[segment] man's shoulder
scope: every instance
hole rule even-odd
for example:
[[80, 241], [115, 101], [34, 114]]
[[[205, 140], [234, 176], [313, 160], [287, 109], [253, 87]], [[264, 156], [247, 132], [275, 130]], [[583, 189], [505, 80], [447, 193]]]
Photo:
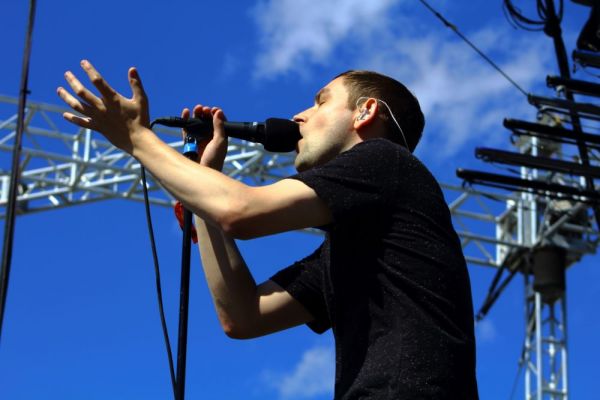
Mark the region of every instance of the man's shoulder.
[[397, 164], [398, 160], [408, 157], [412, 157], [411, 153], [399, 145], [384, 138], [372, 138], [360, 142], [344, 152], [341, 153], [329, 162], [335, 164], [341, 164], [358, 165], [365, 164], [369, 165], [371, 170], [376, 170], [378, 165], [384, 168], [388, 168], [393, 164]]
[[364, 151], [375, 151], [377, 150], [389, 152], [401, 152], [403, 151], [410, 154], [404, 147], [383, 137], [378, 137], [374, 138], [370, 138], [360, 142], [355, 145], [351, 150]]

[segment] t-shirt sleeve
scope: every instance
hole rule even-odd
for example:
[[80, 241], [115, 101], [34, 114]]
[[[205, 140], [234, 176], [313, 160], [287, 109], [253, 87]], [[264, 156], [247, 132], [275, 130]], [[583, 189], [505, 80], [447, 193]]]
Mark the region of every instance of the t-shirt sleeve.
[[280, 286], [305, 307], [310, 312], [314, 319], [307, 323], [308, 327], [318, 334], [323, 333], [331, 327], [331, 323], [327, 311], [323, 288], [324, 270], [321, 260], [322, 245], [312, 254], [288, 267], [281, 270], [269, 279]]
[[[386, 204], [394, 197], [390, 193], [396, 186], [398, 175], [398, 150], [395, 145], [384, 139], [372, 139], [358, 144], [349, 150], [342, 153], [324, 165], [318, 166], [290, 177], [301, 181], [313, 189], [316, 193], [328, 206], [336, 224], [363, 222], [367, 220], [374, 220], [390, 204]], [[356, 220], [361, 217], [361, 221]]]

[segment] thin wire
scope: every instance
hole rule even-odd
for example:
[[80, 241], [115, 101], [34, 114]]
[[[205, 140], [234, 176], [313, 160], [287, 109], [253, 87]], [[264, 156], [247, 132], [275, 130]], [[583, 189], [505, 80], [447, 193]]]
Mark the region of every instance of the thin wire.
[[[530, 31], [541, 31], [546, 29], [548, 24], [548, 9], [543, 0], [536, 0], [536, 7], [537, 13], [540, 19], [538, 21], [524, 16], [520, 9], [519, 9], [513, 5], [512, 0], [503, 0], [503, 11], [509, 22], [515, 27]], [[562, 22], [564, 11], [564, 0], [559, 0], [559, 9], [556, 16], [559, 24]]]
[[[391, 109], [388, 104], [384, 101], [380, 99], [376, 99], [377, 101], [382, 103], [388, 110], [394, 122], [398, 128], [400, 132], [406, 146], [407, 150], [411, 151], [406, 138], [406, 137], [400, 125], [396, 119]], [[356, 106], [358, 107], [358, 103], [363, 99], [368, 99], [369, 97], [362, 96], [364, 97], [358, 97]]]
[[20, 174], [20, 164], [22, 140], [25, 122], [24, 123], [25, 114], [30, 59], [32, 38], [35, 16], [36, 4], [36, 0], [30, 0], [28, 22], [23, 59], [19, 98], [17, 127], [13, 149], [8, 199], [6, 207], [6, 218], [4, 234], [2, 257], [2, 263], [0, 267], [0, 337], [1, 335], [9, 280], [13, 246], [17, 199], [18, 181]]
[[470, 40], [463, 35], [454, 24], [452, 24], [447, 20], [438, 12], [434, 9], [424, 0], [420, 0], [423, 5], [427, 8], [437, 17], [441, 20], [443, 24], [452, 30], [462, 39], [486, 61], [495, 69], [516, 88], [524, 95], [528, 97], [528, 93], [519, 85], [493, 61], [473, 44]]
[[[516, 28], [520, 28], [529, 31], [539, 31], [543, 30], [544, 25], [544, 21], [536, 21], [523, 16], [520, 9], [514, 6], [510, 0], [503, 0], [503, 11], [509, 22], [512, 26]], [[537, 26], [534, 28], [529, 26]], [[538, 8], [539, 10], [539, 3]]]
[[519, 361], [519, 367], [517, 371], [517, 373], [513, 382], [513, 383], [509, 400], [513, 400], [514, 398], [514, 396], [516, 391], [517, 385], [519, 381], [519, 378], [523, 369], [524, 360], [523, 359], [520, 363]]
[[598, 75], [589, 71], [588, 67], [584, 65], [579, 63], [575, 63], [574, 66], [574, 71], [576, 74], [577, 70], [575, 67], [578, 65], [580, 66], [580, 70], [591, 76], [595, 78], [600, 78], [600, 75]]
[[503, 164], [499, 164], [498, 162], [493, 162], [487, 162], [494, 167], [499, 170], [507, 171], [508, 172], [516, 175], [520, 175], [522, 173], [521, 172], [513, 168], [507, 166]]
[[162, 297], [162, 293], [160, 272], [158, 259], [154, 236], [151, 216], [148, 196], [147, 183], [145, 172], [145, 169], [142, 165], [141, 170], [141, 174], [145, 207], [146, 216], [153, 257], [155, 273], [158, 303], [162, 329], [166, 347], [168, 357], [169, 369], [171, 380], [174, 397], [175, 400], [177, 400], [176, 382], [173, 358], [165, 316]]

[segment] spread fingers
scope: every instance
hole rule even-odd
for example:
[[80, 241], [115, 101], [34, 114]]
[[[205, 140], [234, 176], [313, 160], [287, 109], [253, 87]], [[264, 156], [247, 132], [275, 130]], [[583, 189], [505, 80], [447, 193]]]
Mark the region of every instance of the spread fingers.
[[92, 119], [88, 117], [82, 117], [69, 112], [65, 112], [64, 114], [63, 112], [63, 117], [68, 121], [84, 128], [92, 129], [93, 130], [94, 129], [92, 121]]
[[[74, 110], [82, 114], [89, 116], [93, 113], [92, 107], [86, 103], [81, 102], [73, 96], [65, 89], [62, 87], [57, 88], [57, 93], [62, 100], [70, 107]], [[79, 97], [86, 100], [86, 96], [84, 94], [83, 96], [78, 94]]]
[[100, 74], [93, 66], [88, 60], [81, 61], [81, 65], [84, 70], [87, 74], [90, 80], [104, 98], [112, 101], [119, 97], [118, 93], [108, 84]]
[[[88, 103], [97, 107], [101, 106], [102, 104], [101, 100], [85, 87], [74, 75], [71, 71], [67, 71], [64, 76], [67, 82], [75, 94], [81, 99]], [[81, 111], [80, 109], [76, 111]]]

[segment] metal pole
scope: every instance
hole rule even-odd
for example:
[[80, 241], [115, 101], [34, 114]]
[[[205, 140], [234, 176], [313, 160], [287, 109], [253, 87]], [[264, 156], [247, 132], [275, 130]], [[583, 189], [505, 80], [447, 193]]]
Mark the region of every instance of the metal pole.
[[[192, 212], [184, 207], [183, 213], [184, 219], [181, 270], [180, 301], [179, 319], [178, 342], [176, 381], [176, 400], [184, 400], [185, 396], [185, 386], [186, 364], [187, 347], [189, 292], [190, 272], [191, 247], [192, 237], [191, 233], [192, 229]], [[195, 161], [198, 157], [196, 140], [189, 134], [185, 139], [183, 153], [188, 158]]]
[[25, 111], [28, 82], [29, 65], [31, 49], [31, 43], [34, 21], [36, 5], [36, 0], [30, 0], [28, 23], [23, 60], [21, 79], [18, 110], [17, 128], [13, 153], [10, 182], [8, 203], [6, 209], [6, 219], [4, 233], [4, 241], [2, 257], [2, 264], [0, 270], [0, 339], [1, 337], [5, 306], [7, 295], [13, 244], [16, 213], [16, 204], [18, 180], [20, 176], [20, 158], [22, 142], [22, 137], [24, 129], [24, 115]]
[[562, 381], [564, 392], [564, 400], [568, 400], [568, 366], [567, 333], [567, 318], [566, 295], [566, 290], [565, 294], [561, 300], [562, 322], [562, 331], [563, 343], [561, 351], [562, 377]]
[[531, 342], [530, 327], [532, 315], [531, 311], [530, 300], [531, 293], [529, 271], [527, 270], [524, 274], [525, 286], [524, 284], [525, 296], [525, 343], [524, 347], [525, 349], [524, 357], [525, 369], [525, 400], [531, 400]]
[[[562, 31], [553, 0], [546, 0], [547, 19], [544, 31], [554, 42], [555, 51], [560, 74], [562, 78], [571, 79], [568, 58], [565, 45], [562, 36]], [[578, 137], [577, 144], [578, 149], [581, 160], [581, 164], [585, 166], [590, 166], [589, 155], [583, 139], [583, 133], [580, 118], [576, 111], [572, 110], [570, 114], [573, 130]], [[591, 177], [585, 177], [585, 185], [588, 190], [595, 190], [594, 182]], [[600, 229], [600, 206], [594, 205], [593, 207], [598, 228]], [[575, 101], [573, 93], [569, 90], [565, 90], [565, 98], [570, 101]]]
[[185, 386], [186, 363], [187, 345], [189, 293], [190, 271], [192, 214], [189, 210], [184, 209], [184, 226], [182, 251], [181, 272], [180, 300], [179, 319], [178, 342], [177, 364], [176, 377], [176, 400], [184, 400]]
[[542, 334], [542, 309], [541, 294], [538, 292], [534, 292], [535, 304], [535, 330], [536, 352], [536, 387], [535, 391], [536, 393], [536, 400], [543, 400], [543, 357]]

